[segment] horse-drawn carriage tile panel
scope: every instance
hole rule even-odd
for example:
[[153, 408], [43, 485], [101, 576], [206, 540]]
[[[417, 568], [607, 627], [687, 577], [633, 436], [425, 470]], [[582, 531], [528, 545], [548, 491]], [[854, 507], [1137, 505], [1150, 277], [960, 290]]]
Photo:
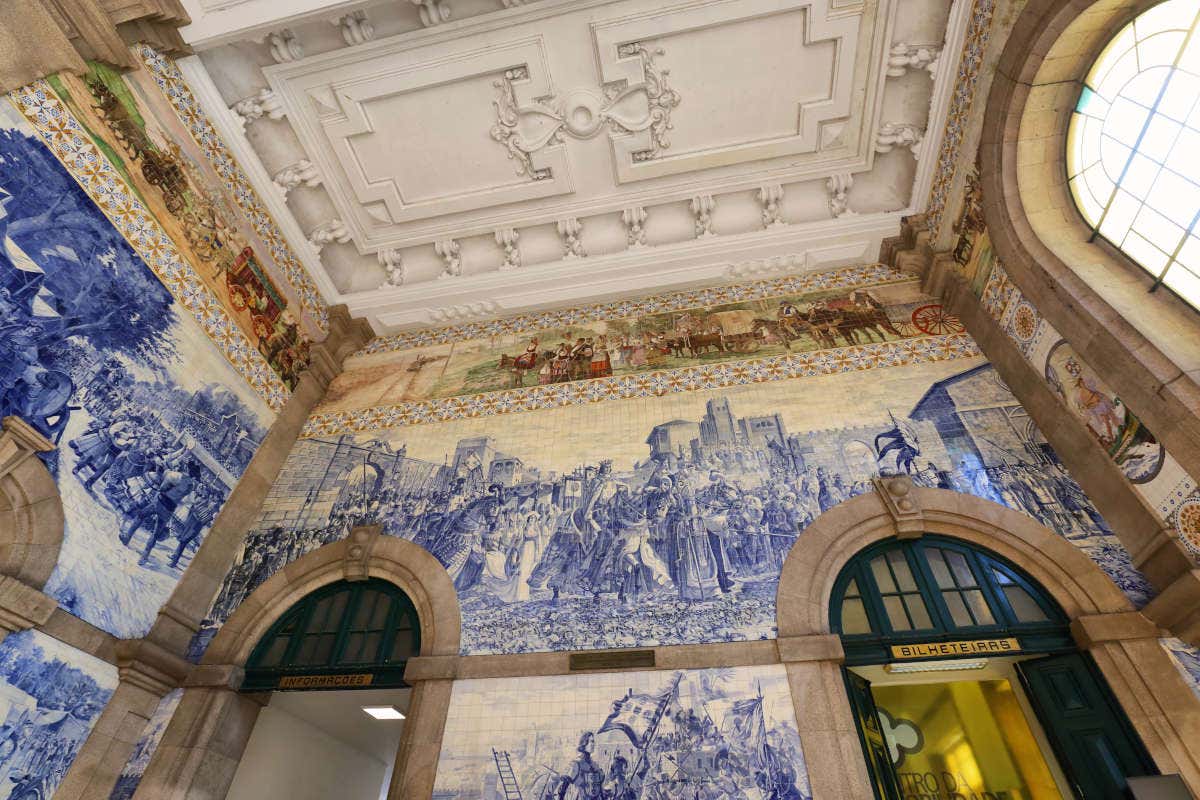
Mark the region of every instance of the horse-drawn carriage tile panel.
[[177, 117], [149, 71], [142, 66], [124, 75], [93, 61], [84, 75], [63, 73], [47, 81], [128, 186], [150, 210], [196, 273], [283, 381], [292, 388], [307, 365], [310, 340], [319, 333], [315, 320], [302, 312], [295, 291], [272, 259], [272, 248], [260, 238], [246, 214], [224, 188], [208, 158]]
[[847, 270], [847, 281], [832, 273], [824, 282], [834, 287], [799, 293], [746, 292], [747, 297], [708, 306], [675, 307], [652, 298], [640, 302], [637, 315], [605, 316], [599, 308], [552, 327], [500, 332], [474, 339], [458, 339], [416, 348], [355, 355], [345, 372], [335, 379], [317, 413], [324, 414], [527, 387], [552, 385], [786, 354], [828, 350], [962, 332], [962, 325], [919, 289], [916, 281], [892, 275], [890, 281], [854, 282], [860, 270]]
[[203, 327], [183, 308], [12, 105], [0, 103], [0, 416], [15, 415], [26, 420], [57, 447], [43, 458], [57, 481], [67, 521], [58, 563], [45, 588], [66, 610], [119, 637], [144, 636], [258, 446], [274, 414], [227, 360]]

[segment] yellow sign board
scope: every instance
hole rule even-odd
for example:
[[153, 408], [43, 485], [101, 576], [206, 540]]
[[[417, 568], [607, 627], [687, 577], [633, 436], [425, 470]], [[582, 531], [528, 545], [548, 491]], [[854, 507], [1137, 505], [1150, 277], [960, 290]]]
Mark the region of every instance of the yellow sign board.
[[1017, 653], [1022, 650], [1017, 639], [1010, 638], [895, 645], [891, 646], [892, 657], [896, 659], [939, 658], [959, 656], [1000, 655]]
[[373, 674], [366, 673], [364, 674], [316, 675], [292, 676], [286, 676], [281, 678], [278, 685], [279, 689], [309, 689], [332, 688], [345, 688], [367, 686], [373, 682]]

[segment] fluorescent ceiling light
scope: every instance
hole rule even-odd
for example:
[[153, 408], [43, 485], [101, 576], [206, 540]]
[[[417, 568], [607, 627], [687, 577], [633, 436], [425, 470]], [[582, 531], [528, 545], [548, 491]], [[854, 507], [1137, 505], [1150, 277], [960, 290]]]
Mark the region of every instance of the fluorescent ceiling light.
[[896, 663], [885, 665], [885, 671], [894, 674], [945, 671], [955, 671], [983, 669], [987, 664], [987, 660], [949, 660], [945, 661], [930, 661], [911, 663]]
[[405, 715], [393, 706], [365, 706], [361, 709], [372, 717], [378, 720], [401, 720], [405, 719]]

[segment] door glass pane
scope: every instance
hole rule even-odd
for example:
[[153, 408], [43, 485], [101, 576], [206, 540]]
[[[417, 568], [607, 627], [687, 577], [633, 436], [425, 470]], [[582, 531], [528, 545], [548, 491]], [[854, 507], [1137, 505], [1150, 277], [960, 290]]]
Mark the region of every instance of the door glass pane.
[[1018, 622], [1037, 622], [1049, 620], [1047, 616], [1031, 595], [1022, 588], [1014, 584], [1003, 587], [1004, 594]]
[[975, 619], [976, 624], [981, 625], [991, 625], [995, 623], [994, 618], [982, 592], [976, 589], [964, 592], [966, 602], [970, 609]]
[[942, 593], [943, 599], [950, 613], [956, 627], [968, 627], [972, 625], [972, 620], [964, 602], [960, 594], [956, 591], [951, 590]]
[[937, 548], [926, 548], [925, 552], [927, 562], [940, 589], [953, 588], [953, 583], [949, 569], [944, 559], [942, 551]]
[[842, 612], [841, 621], [842, 633], [850, 635], [857, 634], [863, 634], [871, 632], [870, 625], [862, 601], [856, 598], [852, 598], [844, 601], [842, 605]]
[[897, 591], [895, 584], [892, 579], [890, 571], [883, 556], [879, 556], [872, 559], [871, 564], [871, 569], [880, 592], [887, 593], [892, 593]]
[[856, 580], [851, 579], [848, 583], [845, 592], [845, 597], [857, 597], [861, 596], [859, 589], [858, 589]]
[[911, 625], [909, 624], [900, 596], [889, 596], [882, 598], [891, 628], [896, 631], [906, 631], [911, 629]]
[[933, 626], [924, 602], [919, 594], [904, 595], [904, 601], [914, 625], [915, 629], [928, 629], [933, 627]]
[[287, 645], [291, 641], [291, 637], [287, 636], [277, 636], [272, 642], [266, 653], [260, 662], [260, 666], [267, 667], [277, 666], [286, 651]]
[[945, 551], [946, 557], [955, 578], [959, 586], [964, 587], [975, 586], [976, 582], [973, 576], [965, 558], [962, 554], [952, 550]]
[[906, 800], [949, 800], [960, 798], [1023, 800], [1061, 800], [1061, 795], [1015, 695], [1014, 687], [1006, 680], [871, 686], [881, 725], [900, 784], [900, 796]]
[[396, 634], [390, 659], [393, 662], [404, 660], [414, 655], [413, 640], [409, 633], [402, 631]]
[[903, 553], [897, 550], [893, 550], [888, 553], [888, 560], [892, 568], [893, 573], [900, 589], [905, 592], [916, 591], [916, 585], [914, 581], [907, 561]]

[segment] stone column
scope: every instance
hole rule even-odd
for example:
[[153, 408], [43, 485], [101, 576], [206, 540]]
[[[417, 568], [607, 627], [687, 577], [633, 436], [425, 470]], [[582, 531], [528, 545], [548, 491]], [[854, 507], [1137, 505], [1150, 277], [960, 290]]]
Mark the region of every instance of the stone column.
[[124, 640], [117, 643], [117, 659], [120, 681], [116, 690], [72, 764], [55, 794], [56, 800], [107, 800], [117, 779], [132, 753], [137, 741], [161, 699], [184, 680], [191, 666], [188, 662], [145, 640]]
[[860, 800], [874, 795], [842, 672], [844, 654], [840, 639], [837, 635], [818, 634], [777, 639], [779, 658], [785, 665], [798, 728], [814, 800]]
[[405, 680], [413, 686], [406, 723], [398, 750], [387, 798], [391, 800], [428, 800], [432, 798], [437, 768], [451, 697], [457, 657], [418, 657], [410, 660], [405, 672]]
[[1072, 622], [1071, 629], [1078, 645], [1091, 654], [1124, 711], [1161, 772], [1165, 774], [1178, 773], [1194, 795], [1200, 797], [1200, 701], [1191, 690], [1160, 643], [1158, 628], [1138, 611], [1082, 616]]
[[219, 800], [226, 796], [261, 708], [268, 702], [270, 694], [243, 694], [236, 691], [244, 676], [243, 669], [233, 666], [201, 666], [195, 668], [184, 684], [185, 689], [179, 705], [134, 795], [134, 800]]

